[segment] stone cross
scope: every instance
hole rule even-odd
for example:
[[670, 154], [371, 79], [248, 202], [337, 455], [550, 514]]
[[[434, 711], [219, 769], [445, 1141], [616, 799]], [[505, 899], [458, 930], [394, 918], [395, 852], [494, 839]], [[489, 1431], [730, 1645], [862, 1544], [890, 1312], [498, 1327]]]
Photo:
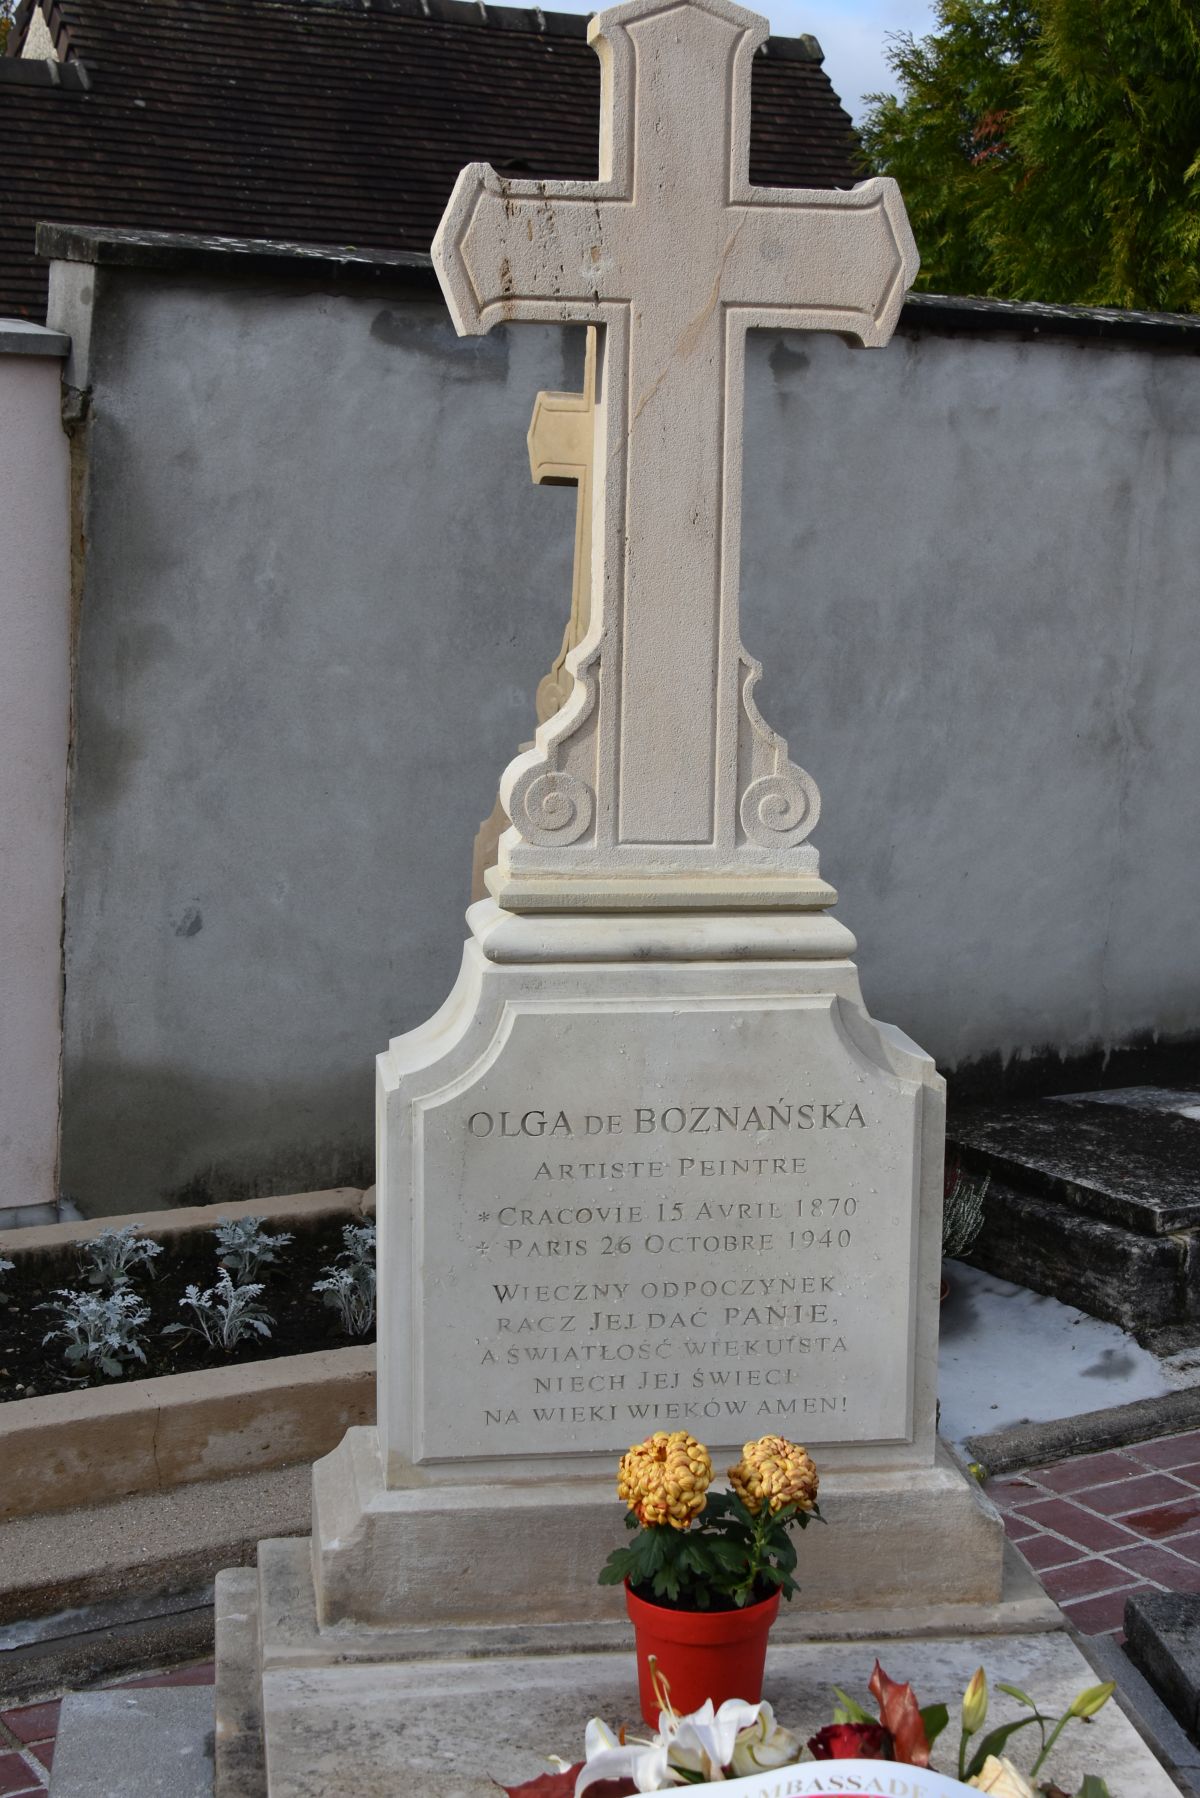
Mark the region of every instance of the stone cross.
[[537, 484], [575, 484], [577, 492], [571, 609], [559, 654], [536, 690], [536, 715], [539, 724], [547, 722], [562, 708], [575, 683], [565, 664], [567, 655], [586, 637], [590, 615], [591, 561], [592, 468], [595, 406], [596, 329], [587, 328], [583, 388], [581, 392], [540, 391], [537, 396], [527, 438], [532, 480]]
[[[534, 484], [577, 486], [571, 608], [559, 653], [536, 689], [535, 710], [538, 723], [545, 723], [559, 711], [573, 689], [574, 679], [565, 665], [567, 656], [586, 636], [590, 612], [591, 574], [591, 480], [595, 400], [596, 330], [589, 326], [586, 335], [584, 378], [582, 392], [540, 391], [536, 397], [527, 439], [531, 476]], [[511, 823], [498, 794], [491, 813], [481, 823], [475, 837], [472, 866], [472, 902], [487, 898], [486, 874], [496, 861], [499, 838]]]
[[816, 787], [761, 718], [751, 696], [761, 668], [742, 649], [738, 619], [745, 334], [750, 326], [837, 331], [874, 347], [888, 341], [918, 263], [896, 184], [876, 178], [845, 192], [762, 188], [748, 182], [752, 58], [767, 37], [768, 22], [724, 0], [629, 0], [592, 19], [588, 36], [602, 63], [600, 179], [595, 182], [508, 181], [480, 163], [462, 171], [433, 245], [434, 263], [460, 334], [525, 320], [603, 324], [594, 443], [592, 616], [587, 638], [566, 660], [576, 684], [569, 700], [506, 771], [500, 789], [511, 823], [487, 883], [503, 908], [528, 911], [826, 906], [835, 895], [818, 877], [815, 851], [805, 842], [820, 809]]

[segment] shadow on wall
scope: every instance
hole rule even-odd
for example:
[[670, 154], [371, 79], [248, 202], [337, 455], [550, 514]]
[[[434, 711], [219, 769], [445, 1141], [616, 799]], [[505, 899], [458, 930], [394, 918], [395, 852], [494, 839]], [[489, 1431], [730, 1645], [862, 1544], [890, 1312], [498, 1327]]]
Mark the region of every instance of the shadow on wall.
[[[83, 1062], [72, 1071], [64, 1096], [75, 1125], [64, 1141], [60, 1190], [88, 1217], [163, 1207], [230, 1203], [291, 1193], [370, 1185], [374, 1178], [374, 1069], [368, 1055], [359, 1074], [289, 1082], [282, 1077], [252, 1084], [239, 1079], [219, 1081], [132, 1063]], [[333, 1112], [345, 1117], [345, 1131], [313, 1139], [309, 1119]]]
[[1163, 1038], [1145, 1032], [1120, 1046], [1064, 1055], [1049, 1045], [1005, 1061], [997, 1053], [969, 1061], [957, 1068], [941, 1070], [947, 1078], [950, 1106], [1010, 1102], [1074, 1092], [1112, 1090], [1130, 1086], [1193, 1087], [1200, 1083], [1200, 1037]]

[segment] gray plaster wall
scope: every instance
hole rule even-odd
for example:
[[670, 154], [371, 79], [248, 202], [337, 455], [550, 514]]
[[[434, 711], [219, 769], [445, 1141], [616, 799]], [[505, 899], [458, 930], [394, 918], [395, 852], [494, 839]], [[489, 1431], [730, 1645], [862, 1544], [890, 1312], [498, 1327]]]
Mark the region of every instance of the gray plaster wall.
[[[104, 272], [91, 321], [85, 566], [77, 650], [75, 762], [69, 821], [62, 1178], [88, 1212], [330, 1185], [371, 1175], [374, 1053], [441, 1004], [460, 959], [475, 827], [491, 808], [498, 772], [532, 728], [532, 690], [557, 650], [569, 600], [574, 493], [530, 485], [523, 439], [536, 390], [579, 380], [581, 334], [523, 326], [460, 342], [429, 290], [321, 292], [294, 284]], [[954, 1069], [985, 1056], [1087, 1048], [1200, 1028], [1194, 921], [1200, 816], [1197, 597], [1200, 539], [1200, 359], [1138, 347], [918, 335], [868, 354], [829, 337], [754, 339], [749, 370], [743, 637], [766, 664], [761, 707], [822, 786], [821, 861], [858, 936], [867, 999]]]

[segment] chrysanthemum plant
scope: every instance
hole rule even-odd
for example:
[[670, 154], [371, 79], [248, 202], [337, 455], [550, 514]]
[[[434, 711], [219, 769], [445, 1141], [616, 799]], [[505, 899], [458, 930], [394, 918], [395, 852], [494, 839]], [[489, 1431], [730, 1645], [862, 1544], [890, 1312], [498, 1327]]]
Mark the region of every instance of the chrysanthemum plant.
[[617, 1495], [627, 1504], [626, 1527], [637, 1534], [628, 1546], [613, 1551], [599, 1576], [601, 1585], [627, 1582], [638, 1597], [673, 1608], [700, 1611], [740, 1608], [778, 1592], [788, 1600], [797, 1589], [793, 1576], [798, 1557], [789, 1532], [819, 1518], [817, 1470], [804, 1447], [773, 1435], [745, 1445], [741, 1459], [728, 1470], [731, 1491], [712, 1491], [713, 1467], [708, 1449], [689, 1434], [657, 1432], [621, 1457]]

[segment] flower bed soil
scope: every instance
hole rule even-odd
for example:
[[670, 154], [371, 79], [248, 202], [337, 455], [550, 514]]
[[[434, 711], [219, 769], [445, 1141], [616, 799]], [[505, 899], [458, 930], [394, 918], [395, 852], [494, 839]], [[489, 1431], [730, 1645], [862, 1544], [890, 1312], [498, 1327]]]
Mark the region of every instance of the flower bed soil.
[[[212, 1288], [218, 1272], [215, 1238], [209, 1230], [192, 1230], [173, 1238], [167, 1235], [150, 1271], [139, 1267], [131, 1284], [152, 1313], [141, 1339], [147, 1360], [130, 1364], [123, 1378], [127, 1381], [364, 1344], [374, 1336], [348, 1337], [337, 1314], [310, 1288], [343, 1248], [342, 1226], [360, 1220], [344, 1213], [312, 1225], [290, 1225], [294, 1240], [280, 1251], [280, 1261], [258, 1274], [264, 1288], [259, 1300], [274, 1318], [269, 1339], [254, 1335], [226, 1354], [193, 1335], [162, 1335], [167, 1324], [191, 1321], [192, 1314], [178, 1304], [188, 1283]], [[58, 1324], [55, 1313], [40, 1309], [60, 1288], [87, 1289], [86, 1277], [79, 1272], [79, 1251], [73, 1247], [20, 1255], [13, 1270], [0, 1275], [0, 1403], [89, 1387], [122, 1384], [97, 1371], [81, 1377], [62, 1360], [63, 1342], [42, 1340]], [[270, 1235], [285, 1225], [269, 1222]], [[214, 1210], [214, 1224], [224, 1215]]]

